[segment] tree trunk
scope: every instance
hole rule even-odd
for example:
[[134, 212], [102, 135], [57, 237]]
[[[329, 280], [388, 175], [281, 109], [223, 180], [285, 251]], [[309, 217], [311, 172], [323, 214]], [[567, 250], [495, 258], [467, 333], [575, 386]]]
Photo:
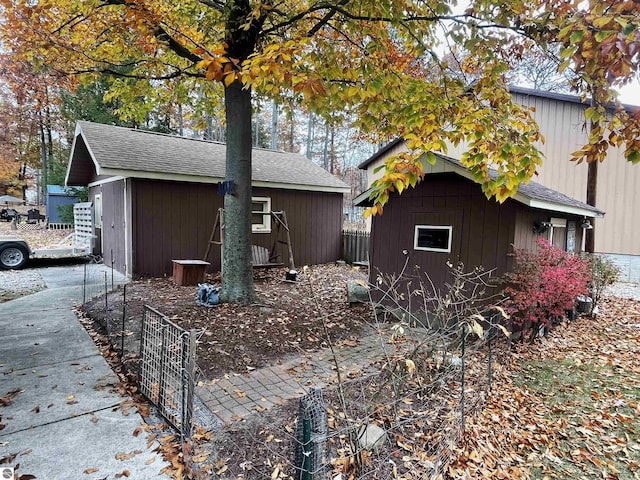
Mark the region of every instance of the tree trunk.
[[48, 178], [47, 172], [48, 166], [47, 150], [47, 146], [45, 136], [45, 131], [42, 117], [41, 112], [38, 112], [39, 130], [40, 138], [41, 170], [42, 172], [41, 183], [38, 188], [41, 193], [41, 197], [42, 205], [47, 205], [46, 197]]
[[278, 103], [274, 100], [272, 104], [271, 132], [271, 150], [278, 150]]
[[236, 80], [229, 86], [225, 88], [225, 99], [227, 130], [226, 139], [226, 180], [233, 182], [234, 187], [232, 193], [224, 196], [225, 222], [223, 253], [223, 273], [221, 299], [225, 302], [238, 303], [250, 303], [255, 300], [251, 254], [251, 167], [252, 163], [251, 100], [251, 91], [243, 88], [241, 82]]
[[313, 113], [309, 112], [307, 131], [306, 157], [311, 160], [312, 158], [312, 150], [314, 131], [314, 118]]
[[[588, 164], [587, 184], [586, 203], [596, 208], [597, 186], [598, 161], [593, 161]], [[591, 223], [593, 228], [585, 230], [585, 251], [589, 253], [594, 253], [595, 249], [595, 219], [591, 219]]]
[[[596, 208], [597, 188], [598, 160], [596, 160], [589, 163], [588, 164], [586, 199], [586, 203]], [[595, 219], [592, 219], [591, 223], [593, 228], [585, 230], [585, 251], [589, 253], [595, 253]], [[592, 91], [590, 104], [593, 108], [595, 106], [594, 95]], [[594, 127], [594, 123], [591, 119], [589, 126], [589, 130], [592, 131]]]

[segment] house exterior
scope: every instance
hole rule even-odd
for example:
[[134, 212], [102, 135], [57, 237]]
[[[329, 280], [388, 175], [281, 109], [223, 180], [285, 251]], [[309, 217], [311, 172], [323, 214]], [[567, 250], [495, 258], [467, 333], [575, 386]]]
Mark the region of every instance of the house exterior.
[[[78, 122], [70, 156], [66, 180], [67, 184], [89, 186], [89, 199], [95, 205], [96, 253], [102, 254], [107, 264], [113, 263], [116, 269], [130, 276], [143, 275], [152, 276], [171, 275], [173, 259], [202, 259], [207, 247], [218, 209], [223, 207], [223, 196], [218, 194], [218, 183], [225, 179], [225, 144], [86, 122]], [[343, 194], [349, 191], [348, 186], [301, 155], [261, 149], [253, 149], [253, 211], [263, 211], [266, 215], [254, 215], [252, 244], [271, 248], [275, 233], [268, 211], [286, 211], [294, 257], [297, 265], [325, 263], [339, 259], [342, 253], [341, 238]], [[215, 245], [208, 258], [212, 271], [220, 270], [220, 247]], [[282, 262], [287, 262], [286, 245], [278, 246]]]
[[[586, 202], [587, 178], [587, 164], [570, 162], [571, 154], [588, 142], [588, 131], [585, 111], [590, 105], [575, 96], [516, 87], [512, 87], [511, 92], [516, 102], [534, 108], [533, 115], [546, 141], [537, 145], [545, 158], [534, 180], [543, 185], [580, 201]], [[633, 265], [640, 264], [640, 244], [637, 239], [640, 235], [640, 190], [635, 186], [640, 185], [640, 167], [625, 160], [622, 149], [611, 148], [605, 161], [598, 166], [597, 194], [596, 207], [608, 214], [595, 222], [595, 252], [611, 255], [623, 269], [623, 278], [634, 281], [640, 281], [640, 269], [634, 269]], [[386, 157], [407, 149], [402, 139], [396, 139], [376, 154], [361, 164], [360, 168], [367, 170], [369, 185], [384, 172], [373, 171]], [[465, 144], [455, 147], [450, 145], [447, 153], [451, 158], [459, 159], [465, 150]], [[626, 106], [632, 110], [640, 107]]]
[[[417, 264], [439, 290], [450, 279], [448, 263], [463, 263], [467, 272], [479, 266], [486, 270], [494, 270], [496, 276], [512, 269], [512, 254], [515, 249], [535, 249], [537, 239], [542, 237], [566, 251], [581, 252], [585, 226], [595, 218], [603, 218], [604, 212], [535, 182], [521, 186], [517, 195], [501, 204], [493, 199], [487, 199], [478, 184], [474, 182], [468, 170], [453, 158], [437, 155], [436, 165], [425, 163], [425, 179], [415, 188], [406, 189], [401, 195], [392, 193], [382, 215], [373, 217], [370, 248], [371, 282], [379, 273], [399, 275], [407, 261], [409, 269]], [[355, 200], [363, 207], [368, 203], [368, 191]], [[377, 153], [383, 159], [396, 145], [391, 145]]]

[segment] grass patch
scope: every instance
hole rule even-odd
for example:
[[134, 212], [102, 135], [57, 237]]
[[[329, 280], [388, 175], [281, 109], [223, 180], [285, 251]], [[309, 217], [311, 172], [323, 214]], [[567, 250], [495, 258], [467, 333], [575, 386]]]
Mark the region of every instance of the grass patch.
[[610, 357], [598, 357], [596, 361], [583, 361], [579, 352], [574, 352], [569, 356], [560, 360], [547, 359], [522, 362], [522, 374], [518, 383], [544, 398], [545, 403], [551, 410], [549, 443], [546, 449], [532, 455], [532, 479], [565, 478], [639, 480], [640, 476], [640, 412], [638, 404], [640, 400], [640, 376], [621, 367]]

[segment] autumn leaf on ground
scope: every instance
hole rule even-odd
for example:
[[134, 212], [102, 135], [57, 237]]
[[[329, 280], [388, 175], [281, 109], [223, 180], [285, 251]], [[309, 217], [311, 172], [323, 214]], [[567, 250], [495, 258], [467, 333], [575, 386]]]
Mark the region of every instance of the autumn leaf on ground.
[[3, 464], [7, 464], [12, 463], [18, 454], [19, 453], [14, 453], [16, 454], [10, 454], [1, 458], [0, 459], [0, 465]]
[[97, 468], [88, 468], [83, 471], [83, 473], [88, 474], [92, 474], [100, 470]]
[[134, 457], [136, 455], [133, 453], [117, 453], [115, 456], [116, 459], [121, 461], [128, 460]]
[[24, 390], [19, 388], [16, 388], [6, 393], [4, 396], [0, 397], [0, 406], [4, 406], [5, 407], [11, 405], [13, 402], [13, 398], [17, 395], [23, 392], [24, 392]]

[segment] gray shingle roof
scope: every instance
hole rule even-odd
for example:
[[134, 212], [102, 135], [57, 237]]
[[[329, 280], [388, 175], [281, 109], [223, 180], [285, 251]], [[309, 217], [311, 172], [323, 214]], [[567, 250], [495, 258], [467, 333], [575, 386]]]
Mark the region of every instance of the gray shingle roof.
[[[593, 217], [599, 217], [604, 216], [605, 212], [587, 204], [545, 186], [534, 181], [531, 181], [527, 184], [520, 184], [518, 191], [513, 199], [536, 208], [545, 208], [541, 205], [537, 205], [527, 200], [543, 202], [549, 207], [557, 206], [556, 210], [560, 211], [572, 208], [587, 212], [591, 212]], [[474, 181], [466, 168], [456, 159], [436, 153], [438, 160], [449, 164], [453, 167], [452, 171], [464, 177]], [[368, 198], [369, 189], [354, 199], [355, 204], [361, 206], [370, 206], [371, 202]], [[492, 178], [496, 178], [497, 173], [491, 169], [489, 173]]]
[[[224, 144], [133, 129], [80, 121], [77, 125], [76, 135], [81, 135], [98, 165], [105, 173], [118, 171], [132, 177], [144, 176], [151, 174], [166, 174], [191, 178], [195, 177], [216, 178], [224, 178], [226, 149]], [[261, 182], [287, 184], [301, 187], [314, 187], [318, 190], [349, 191], [350, 187], [319, 166], [300, 154], [253, 148], [252, 182]], [[72, 156], [70, 171], [74, 168]]]
[[568, 196], [562, 193], [547, 187], [534, 181], [531, 181], [527, 184], [521, 184], [518, 189], [518, 193], [532, 199], [550, 202], [562, 205], [575, 207], [591, 211], [598, 216], [604, 216], [605, 212], [585, 203]]
[[[534, 200], [552, 203], [569, 207], [574, 207], [590, 211], [599, 216], [603, 216], [604, 212], [596, 208], [578, 200], [568, 196], [558, 191], [554, 190], [534, 181], [530, 181], [528, 184], [522, 183], [519, 185], [515, 200], [519, 200], [518, 195]], [[462, 169], [466, 169], [458, 160], [444, 155], [436, 154], [439, 159], [443, 161], [448, 162]], [[496, 170], [489, 170], [489, 176], [494, 180], [497, 176]]]

